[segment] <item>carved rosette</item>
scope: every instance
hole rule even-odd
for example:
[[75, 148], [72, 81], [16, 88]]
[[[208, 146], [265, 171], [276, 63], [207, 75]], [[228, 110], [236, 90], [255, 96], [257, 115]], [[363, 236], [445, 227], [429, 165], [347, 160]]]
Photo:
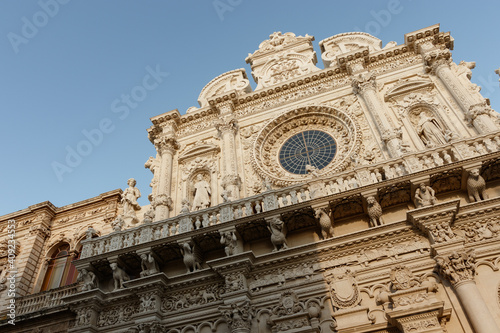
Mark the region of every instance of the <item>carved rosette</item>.
[[459, 283], [463, 282], [474, 281], [474, 277], [476, 273], [476, 259], [474, 250], [462, 250], [460, 251], [454, 251], [450, 254], [444, 255], [440, 255], [435, 257], [440, 275], [449, 280], [452, 285], [456, 287]]
[[332, 162], [318, 172], [318, 176], [329, 176], [342, 171], [350, 164], [351, 157], [359, 153], [362, 139], [362, 132], [357, 122], [348, 114], [329, 106], [305, 106], [283, 114], [268, 122], [259, 133], [255, 139], [251, 153], [252, 165], [262, 179], [268, 178], [274, 185], [287, 186], [305, 181], [304, 176], [288, 172], [281, 165], [278, 159], [279, 152], [284, 142], [294, 135], [303, 131], [312, 129], [322, 131], [329, 134], [335, 139], [337, 146], [337, 152]]

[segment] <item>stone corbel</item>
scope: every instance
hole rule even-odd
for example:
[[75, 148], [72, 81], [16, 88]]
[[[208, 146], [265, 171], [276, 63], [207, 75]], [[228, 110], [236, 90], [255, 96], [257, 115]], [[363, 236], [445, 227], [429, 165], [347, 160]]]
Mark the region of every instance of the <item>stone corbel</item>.
[[460, 206], [460, 200], [458, 199], [441, 203], [431, 206], [411, 210], [407, 212], [407, 221], [414, 225], [427, 235], [431, 243], [431, 247], [435, 254], [450, 251], [451, 249], [463, 246], [464, 242], [463, 238], [456, 235], [451, 229], [451, 225], [454, 221]]

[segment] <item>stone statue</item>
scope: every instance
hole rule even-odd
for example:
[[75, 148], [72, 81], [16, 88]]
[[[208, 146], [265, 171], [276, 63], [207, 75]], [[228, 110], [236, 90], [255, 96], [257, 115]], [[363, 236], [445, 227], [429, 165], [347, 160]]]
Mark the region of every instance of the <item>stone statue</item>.
[[181, 207], [180, 214], [185, 214], [190, 212], [190, 204], [189, 200], [185, 198], [181, 202]]
[[203, 179], [203, 175], [199, 173], [196, 177], [197, 181], [194, 185], [194, 198], [192, 206], [193, 211], [206, 208], [210, 206], [211, 189], [209, 183]]
[[124, 219], [132, 223], [137, 223], [138, 221], [135, 211], [142, 209], [136, 200], [141, 197], [140, 191], [135, 187], [136, 183], [135, 179], [131, 178], [126, 183], [130, 186], [122, 193], [123, 215]]
[[113, 274], [114, 286], [114, 290], [120, 289], [124, 288], [123, 283], [123, 282], [128, 281], [131, 279], [128, 275], [122, 268], [118, 267], [117, 263], [111, 263], [110, 266], [112, 270]]
[[236, 233], [229, 231], [226, 232], [222, 233], [220, 241], [221, 244], [225, 245], [225, 250], [226, 256], [230, 256], [236, 253], [235, 249], [236, 251], [237, 241]]
[[94, 229], [92, 225], [89, 225], [87, 231], [85, 232], [86, 234], [86, 239], [90, 239], [94, 237], [92, 236], [96, 236], [98, 235], [96, 230]]
[[93, 272], [89, 271], [87, 271], [84, 267], [79, 273], [77, 278], [77, 282], [82, 282], [81, 291], [88, 291], [97, 288], [97, 281], [98, 283], [96, 276]]
[[467, 187], [468, 195], [470, 202], [476, 202], [488, 199], [488, 195], [485, 192], [486, 187], [484, 178], [481, 176], [478, 168], [475, 168], [469, 171], [469, 176], [467, 180]]
[[111, 224], [113, 231], [114, 232], [121, 231], [125, 223], [122, 217], [120, 216], [118, 216]]
[[140, 257], [141, 257], [141, 267], [142, 271], [140, 272], [140, 276], [143, 277], [155, 274], [159, 272], [159, 269], [158, 265], [153, 257], [151, 253], [147, 254], [143, 253]]
[[436, 203], [435, 191], [429, 186], [427, 186], [423, 183], [420, 183], [419, 187], [416, 189], [415, 194], [415, 206], [418, 208], [433, 205]]
[[184, 242], [181, 246], [180, 249], [181, 253], [183, 256], [183, 261], [187, 269], [187, 273], [193, 272], [201, 268], [200, 262], [195, 253], [195, 248], [191, 246], [188, 242]]
[[153, 222], [155, 217], [155, 213], [153, 207], [151, 207], [144, 213], [143, 218], [143, 223], [148, 224], [146, 223], [151, 223]]
[[284, 231], [284, 222], [282, 221], [278, 218], [274, 218], [269, 222], [268, 223], [268, 229], [271, 233], [271, 241], [274, 247], [273, 252], [280, 250], [286, 249], [288, 248]]
[[422, 140], [426, 146], [431, 146], [443, 144], [447, 142], [444, 136], [444, 133], [436, 119], [432, 117], [428, 117], [423, 111], [420, 115], [419, 121], [417, 126], [417, 130]]
[[370, 221], [370, 226], [374, 227], [379, 226], [384, 224], [383, 220], [382, 219], [382, 209], [380, 205], [376, 200], [374, 196], [369, 196], [367, 199], [367, 208], [368, 214]]
[[315, 209], [315, 217], [318, 221], [321, 228], [321, 232], [324, 240], [325, 239], [330, 238], [334, 236], [334, 232], [332, 223], [330, 217], [326, 211], [322, 208], [319, 208]]
[[318, 171], [319, 171], [316, 167], [308, 164], [305, 167], [306, 172], [314, 178], [320, 177], [319, 176]]

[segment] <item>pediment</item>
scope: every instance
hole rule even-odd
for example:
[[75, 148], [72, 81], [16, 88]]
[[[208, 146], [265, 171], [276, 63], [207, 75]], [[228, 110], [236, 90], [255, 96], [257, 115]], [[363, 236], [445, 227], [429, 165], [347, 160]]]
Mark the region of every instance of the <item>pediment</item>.
[[220, 151], [220, 147], [216, 145], [211, 143], [200, 142], [195, 144], [191, 147], [186, 148], [180, 155], [179, 157], [179, 161], [185, 160], [191, 158], [204, 155], [208, 155], [212, 154], [217, 153]]
[[408, 93], [422, 89], [432, 88], [434, 85], [432, 82], [424, 80], [413, 80], [409, 81], [405, 80], [398, 83], [387, 92], [384, 97], [385, 101], [387, 101], [392, 98], [397, 96], [404, 95], [408, 94]]
[[214, 96], [222, 94], [230, 91], [235, 90], [241, 93], [248, 93], [252, 91], [248, 78], [244, 69], [237, 69], [222, 74], [210, 81], [202, 90], [198, 98], [198, 102], [202, 108], [208, 105], [208, 99]]

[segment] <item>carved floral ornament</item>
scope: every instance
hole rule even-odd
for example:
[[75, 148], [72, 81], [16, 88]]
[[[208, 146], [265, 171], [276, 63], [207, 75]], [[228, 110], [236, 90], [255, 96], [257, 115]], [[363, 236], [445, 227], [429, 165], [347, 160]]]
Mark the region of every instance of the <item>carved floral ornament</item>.
[[349, 165], [351, 156], [359, 153], [361, 146], [362, 136], [360, 128], [356, 121], [344, 112], [328, 106], [305, 106], [283, 114], [268, 122], [259, 133], [255, 139], [251, 153], [252, 164], [257, 173], [264, 179], [268, 178], [274, 185], [286, 186], [304, 181], [307, 176], [290, 173], [282, 167], [278, 159], [280, 149], [287, 139], [296, 134], [306, 130], [316, 130], [325, 132], [336, 140], [337, 150], [332, 162], [318, 172], [318, 176], [328, 176], [342, 171]]

